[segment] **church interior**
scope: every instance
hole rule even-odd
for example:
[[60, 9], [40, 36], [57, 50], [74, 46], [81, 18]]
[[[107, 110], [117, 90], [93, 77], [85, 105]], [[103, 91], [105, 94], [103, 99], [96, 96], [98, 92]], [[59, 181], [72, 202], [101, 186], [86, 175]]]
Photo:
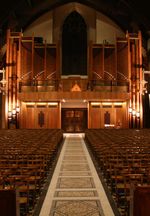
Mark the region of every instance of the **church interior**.
[[0, 9], [0, 144], [0, 215], [7, 216], [88, 216], [148, 216], [150, 199], [150, 161], [149, 156], [150, 144], [150, 54], [150, 16], [146, 3], [133, 0], [114, 0], [110, 1], [98, 0], [73, 1], [65, 0], [13, 0], [15, 1], [5, 0], [4, 4]]

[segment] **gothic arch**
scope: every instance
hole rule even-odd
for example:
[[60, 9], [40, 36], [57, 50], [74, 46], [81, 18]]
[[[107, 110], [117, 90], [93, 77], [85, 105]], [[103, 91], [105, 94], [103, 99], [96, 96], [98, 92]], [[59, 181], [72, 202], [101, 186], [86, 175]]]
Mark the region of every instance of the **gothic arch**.
[[87, 26], [83, 18], [78, 12], [74, 11], [68, 15], [64, 21], [62, 31], [62, 75], [87, 75]]

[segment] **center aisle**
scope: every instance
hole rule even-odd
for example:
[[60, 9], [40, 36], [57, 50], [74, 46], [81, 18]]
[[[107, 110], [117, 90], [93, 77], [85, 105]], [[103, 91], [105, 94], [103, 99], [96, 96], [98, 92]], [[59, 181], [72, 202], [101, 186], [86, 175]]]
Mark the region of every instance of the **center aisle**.
[[89, 216], [114, 216], [114, 214], [108, 200], [102, 185], [96, 171], [87, 149], [83, 138], [83, 134], [65, 134], [65, 141], [57, 163], [52, 179], [45, 198], [40, 214], [40, 216]]

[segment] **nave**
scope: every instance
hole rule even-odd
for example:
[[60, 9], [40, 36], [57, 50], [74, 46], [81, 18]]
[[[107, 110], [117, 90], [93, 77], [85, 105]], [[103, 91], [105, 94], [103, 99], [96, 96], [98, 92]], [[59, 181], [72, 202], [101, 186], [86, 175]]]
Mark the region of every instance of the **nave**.
[[84, 134], [65, 134], [65, 141], [58, 160], [51, 182], [47, 192], [42, 208], [40, 212], [40, 216], [57, 216], [61, 215], [72, 216], [85, 216], [89, 215], [100, 216], [114, 216], [114, 214], [108, 200], [102, 185], [88, 151], [84, 141]]
[[87, 129], [84, 134], [77, 133], [71, 134], [66, 134], [61, 130], [55, 129], [51, 130], [35, 129], [25, 129], [23, 130], [0, 130], [0, 215], [7, 216], [57, 216], [61, 215], [72, 216], [85, 216], [89, 215], [100, 216], [149, 216], [150, 190], [150, 144], [149, 129], [136, 130], [120, 129]]

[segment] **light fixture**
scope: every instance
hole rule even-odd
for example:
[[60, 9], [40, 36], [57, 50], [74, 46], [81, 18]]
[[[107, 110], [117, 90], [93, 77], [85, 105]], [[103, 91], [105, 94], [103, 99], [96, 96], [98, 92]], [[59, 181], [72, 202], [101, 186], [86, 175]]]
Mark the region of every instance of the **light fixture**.
[[134, 108], [132, 111], [132, 115], [135, 116], [136, 114], [136, 110]]
[[140, 111], [136, 112], [136, 117], [139, 118], [140, 118], [140, 112], [138, 112]]
[[15, 107], [12, 111], [12, 116], [15, 116], [16, 115], [16, 111]]
[[5, 71], [4, 67], [1, 71], [0, 69], [0, 73], [2, 73], [2, 80], [0, 80], [1, 85], [0, 88], [0, 94], [1, 92], [4, 96], [6, 92], [6, 86], [7, 82], [5, 78]]
[[49, 102], [48, 105], [51, 106], [57, 106], [58, 104], [58, 102]]
[[47, 103], [45, 102], [40, 102], [36, 103], [36, 105], [46, 106]]
[[129, 107], [129, 113], [132, 113], [132, 109], [133, 108]]
[[10, 120], [12, 117], [12, 112], [10, 111], [8, 111], [8, 119]]
[[100, 104], [100, 102], [91, 102], [91, 105], [94, 106], [99, 106]]
[[18, 105], [16, 108], [16, 113], [19, 113], [20, 111], [20, 107]]
[[102, 105], [107, 106], [111, 106], [112, 104], [112, 102], [103, 102]]
[[35, 105], [35, 102], [26, 102], [26, 105]]

